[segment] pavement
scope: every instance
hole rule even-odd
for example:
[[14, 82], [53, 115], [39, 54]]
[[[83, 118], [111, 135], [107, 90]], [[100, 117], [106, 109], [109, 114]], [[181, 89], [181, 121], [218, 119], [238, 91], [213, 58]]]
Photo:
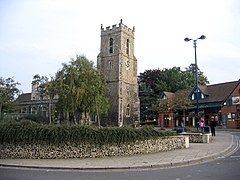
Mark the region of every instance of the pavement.
[[180, 166], [199, 163], [230, 155], [233, 150], [236, 143], [234, 143], [234, 136], [228, 132], [222, 131], [217, 131], [216, 135], [210, 143], [190, 143], [190, 147], [186, 149], [182, 149], [170, 151], [156, 153], [127, 156], [116, 157], [98, 158], [74, 159], [0, 159], [0, 166], [5, 167], [14, 167], [31, 168], [54, 169], [67, 169], [90, 170], [95, 170], [118, 169], [129, 169], [152, 168], [164, 168]]

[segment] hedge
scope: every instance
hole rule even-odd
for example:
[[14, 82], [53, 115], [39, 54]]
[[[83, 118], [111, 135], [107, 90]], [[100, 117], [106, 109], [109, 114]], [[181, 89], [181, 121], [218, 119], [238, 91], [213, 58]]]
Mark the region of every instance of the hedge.
[[103, 127], [101, 128], [89, 126], [71, 125], [54, 125], [38, 124], [34, 122], [25, 120], [19, 122], [15, 121], [5, 122], [0, 122], [0, 143], [21, 144], [55, 144], [53, 145], [70, 143], [79, 144], [93, 144], [97, 145], [112, 144], [120, 144], [134, 142], [138, 140], [157, 139], [155, 138], [170, 136], [175, 134], [168, 132], [163, 132], [157, 131], [150, 127], [140, 128], [139, 129], [128, 127], [124, 127], [120, 128], [116, 127]]

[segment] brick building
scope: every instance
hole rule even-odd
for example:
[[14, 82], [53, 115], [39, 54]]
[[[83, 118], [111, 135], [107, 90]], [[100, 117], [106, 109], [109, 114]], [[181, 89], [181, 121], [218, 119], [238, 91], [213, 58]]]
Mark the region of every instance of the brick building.
[[202, 86], [200, 85], [197, 93], [197, 89], [195, 86], [193, 89], [185, 90], [180, 90], [185, 93], [181, 93], [178, 92], [174, 93], [164, 92], [162, 97], [165, 98], [179, 98], [178, 95], [180, 94], [188, 97], [191, 101], [191, 105], [185, 108], [180, 108], [170, 109], [169, 111], [161, 112], [159, 115], [159, 125], [162, 127], [186, 126], [193, 127], [197, 127], [196, 110], [197, 109], [196, 102], [196, 97], [198, 96], [199, 115], [204, 121], [205, 125], [209, 125], [211, 117], [213, 117], [219, 126], [230, 128], [240, 128], [240, 80], [237, 81], [228, 82], [217, 84]]

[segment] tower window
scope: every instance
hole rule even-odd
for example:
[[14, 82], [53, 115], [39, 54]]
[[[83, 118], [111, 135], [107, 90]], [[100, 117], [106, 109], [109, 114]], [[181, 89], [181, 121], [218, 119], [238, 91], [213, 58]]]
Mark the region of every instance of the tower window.
[[130, 105], [128, 103], [126, 110], [126, 116], [130, 116]]
[[127, 96], [130, 96], [130, 89], [131, 88], [127, 87]]
[[114, 67], [113, 66], [111, 59], [109, 62], [108, 60], [108, 70], [110, 70]]
[[109, 43], [109, 53], [113, 53], [113, 38], [110, 38]]
[[129, 39], [127, 39], [126, 46], [126, 54], [129, 55], [129, 50], [130, 44], [129, 43]]

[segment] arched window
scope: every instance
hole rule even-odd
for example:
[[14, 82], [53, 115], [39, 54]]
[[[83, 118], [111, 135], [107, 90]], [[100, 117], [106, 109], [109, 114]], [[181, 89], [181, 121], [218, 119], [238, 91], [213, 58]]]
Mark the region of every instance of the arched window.
[[113, 38], [110, 38], [109, 43], [109, 53], [113, 53]]
[[31, 113], [33, 114], [37, 114], [37, 108], [36, 107], [32, 107]]
[[127, 96], [131, 97], [130, 96], [130, 88], [128, 87], [126, 88], [127, 94]]
[[126, 110], [126, 116], [130, 116], [130, 105], [128, 103]]
[[129, 39], [127, 39], [126, 46], [126, 54], [129, 55], [129, 47], [130, 47], [129, 43]]
[[25, 107], [23, 108], [21, 113], [27, 113], [27, 108]]
[[109, 60], [108, 63], [108, 68], [107, 66], [108, 70], [111, 70], [113, 68], [113, 64], [111, 60]]

